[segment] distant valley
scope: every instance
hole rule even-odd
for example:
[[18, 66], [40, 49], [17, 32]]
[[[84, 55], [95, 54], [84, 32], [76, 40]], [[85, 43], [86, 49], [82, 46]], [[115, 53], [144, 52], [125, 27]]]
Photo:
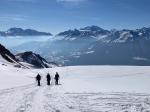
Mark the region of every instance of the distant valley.
[[149, 52], [150, 44], [150, 28], [146, 28], [144, 27], [140, 29], [132, 30], [127, 29], [119, 30], [108, 30], [101, 28], [97, 26], [88, 26], [83, 28], [70, 30], [62, 32], [45, 41], [34, 41], [26, 42], [20, 45], [12, 47], [9, 49], [15, 53], [18, 53], [22, 51], [32, 51], [39, 54], [45, 58], [49, 61], [53, 61], [63, 65], [150, 65], [150, 50]]

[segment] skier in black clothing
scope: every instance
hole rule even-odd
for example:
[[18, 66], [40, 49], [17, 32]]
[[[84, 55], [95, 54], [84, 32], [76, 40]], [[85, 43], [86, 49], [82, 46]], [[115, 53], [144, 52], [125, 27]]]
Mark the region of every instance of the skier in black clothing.
[[40, 86], [41, 75], [40, 77], [39, 73], [36, 77], [37, 83], [38, 81], [38, 86]]
[[50, 85], [51, 77], [49, 73], [48, 73], [46, 77], [47, 79], [47, 85]]
[[54, 80], [55, 78], [55, 85], [58, 85], [59, 77], [59, 76], [58, 72], [56, 72], [55, 76]]

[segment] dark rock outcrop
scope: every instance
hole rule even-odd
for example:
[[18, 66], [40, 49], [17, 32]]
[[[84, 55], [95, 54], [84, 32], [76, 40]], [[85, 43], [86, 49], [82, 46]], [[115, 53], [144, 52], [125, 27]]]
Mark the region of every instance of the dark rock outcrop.
[[17, 60], [13, 54], [7, 49], [2, 45], [0, 43], [0, 54], [3, 58], [9, 62], [13, 63], [17, 61]]

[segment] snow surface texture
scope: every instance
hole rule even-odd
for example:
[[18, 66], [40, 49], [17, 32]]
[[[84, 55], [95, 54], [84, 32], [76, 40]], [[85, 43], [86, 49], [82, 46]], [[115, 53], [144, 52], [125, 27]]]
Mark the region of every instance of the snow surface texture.
[[[29, 69], [15, 68], [10, 65], [4, 65], [0, 64], [0, 112], [150, 112], [150, 77], [149, 70], [150, 72], [150, 67], [128, 66], [83, 66], [61, 67], [45, 69]], [[46, 82], [45, 76], [48, 71], [53, 78], [56, 71], [60, 74], [61, 79], [58, 86], [55, 86], [53, 80], [51, 86], [47, 87]], [[42, 75], [42, 86], [37, 87], [34, 78], [38, 72]]]

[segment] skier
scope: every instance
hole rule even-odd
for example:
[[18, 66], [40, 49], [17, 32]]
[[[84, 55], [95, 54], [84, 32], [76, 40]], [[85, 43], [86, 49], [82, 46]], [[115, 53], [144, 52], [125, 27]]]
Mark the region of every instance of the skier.
[[50, 85], [51, 77], [49, 73], [48, 73], [46, 77], [47, 79], [47, 85]]
[[38, 81], [38, 86], [40, 86], [41, 75], [40, 77], [39, 73], [36, 77], [37, 83]]
[[59, 77], [59, 76], [58, 72], [56, 72], [55, 76], [54, 80], [55, 78], [55, 85], [58, 85]]

